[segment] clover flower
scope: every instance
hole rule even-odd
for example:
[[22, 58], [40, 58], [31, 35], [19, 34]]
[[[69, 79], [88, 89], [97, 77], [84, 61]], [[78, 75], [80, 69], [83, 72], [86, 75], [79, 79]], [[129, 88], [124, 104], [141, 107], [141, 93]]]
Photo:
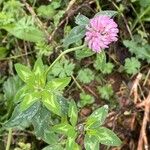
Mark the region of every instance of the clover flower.
[[107, 16], [97, 16], [92, 19], [90, 19], [90, 22], [86, 29], [87, 29], [86, 34], [85, 40], [89, 47], [90, 48], [95, 52], [99, 52], [98, 53], [102, 51], [102, 49], [108, 48], [110, 43], [117, 41], [118, 38], [117, 34], [119, 31], [117, 27], [119, 26], [114, 22], [114, 20]]

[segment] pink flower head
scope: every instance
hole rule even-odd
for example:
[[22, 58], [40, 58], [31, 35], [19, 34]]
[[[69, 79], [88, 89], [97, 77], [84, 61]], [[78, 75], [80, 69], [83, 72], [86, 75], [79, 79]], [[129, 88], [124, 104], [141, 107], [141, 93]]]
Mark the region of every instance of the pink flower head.
[[108, 45], [113, 42], [116, 41], [117, 41], [117, 34], [119, 31], [117, 27], [119, 26], [114, 22], [114, 20], [107, 16], [97, 16], [92, 19], [90, 19], [90, 22], [88, 26], [87, 27], [86, 35], [85, 40], [90, 48], [95, 52], [101, 52], [101, 50], [109, 47]]

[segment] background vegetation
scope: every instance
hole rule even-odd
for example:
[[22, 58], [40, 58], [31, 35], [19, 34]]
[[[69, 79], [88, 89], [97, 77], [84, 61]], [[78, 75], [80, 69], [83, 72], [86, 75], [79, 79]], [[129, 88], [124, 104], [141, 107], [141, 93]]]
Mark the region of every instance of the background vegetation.
[[[69, 34], [72, 28], [81, 23], [76, 16], [81, 13], [91, 19], [99, 11], [109, 10], [118, 11], [114, 18], [119, 27], [119, 40], [99, 55], [97, 55], [87, 48], [83, 48], [74, 52], [65, 55], [58, 61], [54, 65], [48, 75], [48, 80], [55, 78], [64, 78], [71, 77], [71, 81], [62, 94], [64, 99], [68, 101], [74, 100], [78, 106], [74, 111], [78, 114], [79, 122], [86, 118], [99, 107], [107, 104], [109, 107], [109, 113], [105, 121], [105, 126], [114, 131], [122, 141], [121, 146], [117, 149], [126, 150], [136, 150], [149, 149], [150, 130], [149, 126], [150, 112], [150, 82], [149, 78], [150, 70], [150, 46], [149, 42], [150, 24], [150, 0], [0, 0], [0, 86], [0, 149], [2, 150], [9, 144], [7, 138], [12, 136], [10, 149], [21, 150], [41, 150], [49, 144], [59, 142], [50, 137], [43, 140], [43, 129], [49, 128], [46, 123], [49, 119], [53, 120], [52, 124], [58, 123], [58, 118], [50, 113], [47, 109], [40, 110], [40, 113], [31, 110], [32, 113], [20, 114], [16, 106], [19, 100], [16, 94], [25, 84], [17, 75], [18, 71], [14, 67], [17, 62], [23, 64], [29, 68], [33, 68], [36, 60], [41, 57], [44, 64], [43, 72], [68, 46], [73, 47], [80, 46], [83, 42], [82, 37], [82, 33], [75, 31], [68, 39], [66, 38]], [[83, 135], [81, 134], [75, 141], [83, 147]], [[104, 150], [109, 149], [113, 150], [118, 148], [107, 147], [102, 145], [99, 147]], [[16, 127], [11, 134], [7, 129], [11, 127]], [[34, 117], [34, 113], [38, 113], [38, 118]], [[72, 102], [70, 107], [74, 107], [74, 102]], [[50, 149], [56, 150], [58, 147], [54, 147]], [[38, 104], [35, 104], [35, 108], [38, 108]], [[40, 124], [40, 129], [36, 127]]]

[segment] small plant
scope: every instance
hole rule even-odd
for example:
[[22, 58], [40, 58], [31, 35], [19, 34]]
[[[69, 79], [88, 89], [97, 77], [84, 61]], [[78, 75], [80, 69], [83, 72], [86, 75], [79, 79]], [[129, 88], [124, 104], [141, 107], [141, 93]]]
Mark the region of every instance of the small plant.
[[[13, 128], [23, 129], [30, 126], [32, 124], [34, 128], [34, 132], [36, 136], [46, 142], [49, 145], [43, 149], [48, 150], [52, 149], [55, 150], [59, 149], [72, 150], [79, 150], [84, 147], [87, 150], [99, 150], [99, 143], [110, 146], [120, 146], [121, 142], [117, 135], [107, 128], [102, 126], [108, 114], [108, 106], [104, 106], [95, 110], [92, 114], [83, 120], [78, 114], [79, 110], [74, 100], [66, 99], [63, 94], [64, 90], [71, 84], [71, 79], [75, 65], [75, 64], [65, 58], [64, 55], [74, 51], [83, 50], [88, 50], [87, 45], [93, 52], [81, 56], [80, 59], [97, 53], [97, 59], [94, 66], [98, 70], [105, 74], [111, 72], [113, 67], [112, 63], [107, 63], [105, 54], [101, 49], [108, 48], [109, 44], [117, 40], [117, 33], [119, 32], [117, 25], [111, 17], [114, 15], [114, 11], [104, 11], [95, 15], [93, 19], [89, 19], [85, 16], [80, 14], [76, 17], [76, 21], [77, 26], [73, 28], [66, 38], [63, 41], [63, 46], [68, 49], [64, 51], [48, 66], [43, 64], [42, 56], [45, 55], [45, 52], [39, 54], [40, 57], [36, 60], [33, 67], [28, 67], [19, 63], [15, 64], [15, 69], [19, 77], [22, 81], [18, 86], [17, 84], [18, 90], [15, 89], [13, 93], [6, 92], [6, 96], [10, 95], [13, 103], [14, 110], [9, 120], [5, 123], [3, 128], [8, 129], [9, 127], [9, 139]], [[49, 48], [45, 41], [45, 33], [40, 28], [35, 25], [35, 21], [33, 17], [24, 16], [16, 22], [11, 24], [13, 26], [3, 26], [2, 28], [18, 38], [36, 43], [36, 47], [40, 52], [44, 48], [47, 53]], [[94, 80], [94, 72], [88, 68], [85, 69], [79, 70], [77, 78], [81, 82], [87, 84]], [[80, 95], [81, 100], [78, 104], [80, 107], [94, 103], [94, 98], [83, 91]], [[53, 2], [51, 6], [41, 6], [38, 10], [38, 15], [48, 17], [46, 11], [43, 11], [46, 7], [50, 13], [51, 9], [56, 9], [60, 7], [58, 2]], [[100, 89], [100, 91], [102, 98], [109, 99], [113, 92], [110, 86], [105, 86]], [[77, 47], [68, 48], [83, 38], [85, 35], [85, 42]], [[84, 137], [84, 145], [79, 145], [77, 139], [83, 135]], [[5, 84], [4, 89], [10, 85], [10, 83], [15, 81], [17, 77], [9, 80]], [[56, 25], [59, 19], [54, 18], [54, 24]], [[9, 143], [8, 141], [7, 147], [9, 147]], [[77, 82], [75, 78], [72, 79]]]
[[74, 71], [75, 65], [71, 62], [68, 61], [70, 60], [62, 59], [54, 65], [51, 71], [51, 72], [55, 77], [59, 76], [57, 77], [64, 77], [71, 76], [73, 73], [73, 69]]
[[139, 70], [141, 65], [139, 61], [137, 61], [139, 60], [133, 57], [132, 58], [128, 58], [125, 60], [125, 64], [124, 67], [125, 71], [129, 74], [136, 74]]
[[86, 84], [89, 83], [93, 80], [94, 80], [94, 73], [89, 69], [82, 69], [84, 70], [80, 70], [78, 73], [78, 78], [80, 81], [81, 82]]
[[84, 107], [85, 106], [93, 103], [94, 101], [94, 97], [91, 96], [91, 95], [83, 93], [80, 93], [80, 101], [78, 103], [79, 108], [80, 107]]
[[106, 56], [104, 52], [101, 52], [101, 55], [97, 55], [94, 65], [94, 66], [96, 70], [100, 70], [103, 74], [107, 74], [111, 73], [114, 66], [112, 63], [108, 62], [106, 62]]
[[112, 97], [110, 96], [113, 96], [114, 93], [111, 85], [109, 84], [106, 85], [101, 87], [98, 87], [98, 90], [101, 96], [101, 98], [106, 99], [104, 100], [108, 100]]

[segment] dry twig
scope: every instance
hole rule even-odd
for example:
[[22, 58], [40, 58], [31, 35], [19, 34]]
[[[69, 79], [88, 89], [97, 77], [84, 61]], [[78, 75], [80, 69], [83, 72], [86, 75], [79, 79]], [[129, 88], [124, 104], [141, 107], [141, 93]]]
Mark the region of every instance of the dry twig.
[[138, 146], [137, 150], [142, 150], [144, 145], [144, 149], [147, 150], [148, 150], [148, 146], [149, 148], [146, 132], [146, 127], [148, 122], [150, 118], [150, 91], [149, 94], [146, 99], [139, 104], [137, 104], [138, 109], [140, 107], [144, 107], [144, 116], [141, 129], [140, 134], [139, 140], [138, 142]]
[[138, 101], [139, 100], [138, 95], [138, 86], [140, 81], [142, 77], [142, 75], [143, 74], [139, 73], [136, 78], [133, 84], [130, 94], [131, 96], [133, 93], [134, 97], [134, 103], [136, 104]]

